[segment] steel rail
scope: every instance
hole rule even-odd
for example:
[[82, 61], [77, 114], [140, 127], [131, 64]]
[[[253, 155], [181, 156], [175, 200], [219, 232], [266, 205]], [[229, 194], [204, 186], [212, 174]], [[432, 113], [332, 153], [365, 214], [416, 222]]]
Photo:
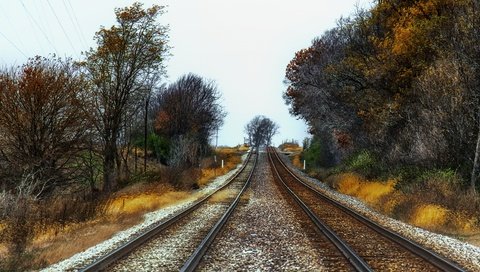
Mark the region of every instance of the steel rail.
[[193, 253], [187, 260], [180, 270], [182, 272], [190, 272], [195, 270], [204, 254], [205, 254], [209, 247], [230, 217], [234, 210], [237, 206], [243, 193], [244, 193], [250, 184], [258, 159], [258, 150], [255, 160], [254, 165], [249, 175], [245, 184], [235, 199], [232, 203], [227, 210], [210, 231], [205, 237]]
[[300, 179], [297, 175], [290, 170], [279, 156], [277, 152], [274, 148], [271, 148], [272, 152], [283, 167], [294, 179], [315, 193], [319, 197], [338, 208], [357, 220], [375, 231], [381, 235], [405, 248], [414, 254], [422, 258], [431, 264], [443, 271], [466, 271], [461, 266], [430, 250], [425, 248], [418, 244], [382, 226], [368, 218], [336, 201], [320, 192], [309, 184]]
[[112, 264], [153, 238], [160, 233], [201, 206], [204, 203], [213, 195], [229, 185], [243, 172], [250, 160], [253, 152], [251, 150], [242, 167], [223, 185], [210, 194], [205, 196], [196, 202], [191, 206], [175, 214], [163, 221], [153, 228], [145, 232], [139, 236], [127, 242], [80, 270], [86, 272], [103, 270]]
[[276, 176], [280, 182], [283, 186], [296, 202], [308, 216], [318, 229], [324, 234], [326, 238], [332, 242], [343, 255], [357, 271], [374, 271], [365, 261], [362, 257], [361, 257], [344, 241], [330, 228], [321, 220], [317, 217], [314, 213], [288, 186], [284, 181], [277, 169], [271, 156], [271, 152], [268, 152], [268, 156], [271, 167]]

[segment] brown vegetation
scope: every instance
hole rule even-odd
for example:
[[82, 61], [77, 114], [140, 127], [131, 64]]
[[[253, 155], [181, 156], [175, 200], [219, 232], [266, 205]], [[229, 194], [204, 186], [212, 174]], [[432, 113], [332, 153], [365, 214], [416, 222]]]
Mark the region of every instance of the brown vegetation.
[[350, 172], [340, 174], [330, 175], [325, 181], [328, 185], [342, 193], [353, 196], [361, 200], [371, 207], [387, 215], [413, 225], [433, 231], [447, 234], [455, 236], [461, 235], [466, 236], [475, 234], [480, 232], [479, 209], [480, 199], [476, 196], [463, 193], [459, 189], [443, 180], [439, 180], [433, 177], [422, 184], [418, 184], [407, 191], [399, 189], [396, 185], [398, 181], [393, 179], [387, 180], [369, 180], [358, 174]]
[[[29, 213], [22, 217], [17, 212], [15, 217], [17, 221], [11, 222], [7, 220], [0, 221], [0, 251], [4, 257], [9, 255], [19, 243], [24, 243], [25, 251], [21, 250], [10, 258], [4, 259], [0, 269], [10, 270], [15, 269], [21, 270], [36, 269], [60, 261], [99, 243], [111, 237], [117, 232], [128, 228], [141, 222], [145, 213], [194, 199], [200, 196], [170, 181], [166, 175], [160, 175], [162, 179], [157, 179], [158, 175], [151, 175], [155, 179], [132, 184], [114, 193], [101, 201], [88, 201], [82, 197], [78, 198], [78, 193], [67, 196], [63, 195], [43, 201], [31, 201], [23, 211]], [[217, 153], [218, 158], [225, 160], [224, 168], [216, 168], [216, 176], [222, 175], [236, 167], [241, 161], [241, 153], [235, 148], [220, 148]], [[201, 169], [203, 174], [200, 180], [193, 182], [205, 185], [213, 178], [209, 170]], [[1, 207], [6, 208], [5, 203], [1, 203]], [[15, 207], [21, 207], [16, 202]]]
[[283, 94], [292, 114], [305, 120], [310, 128], [310, 132], [321, 142], [326, 164], [337, 164], [362, 149], [366, 149], [382, 157], [384, 162], [394, 165], [415, 165], [427, 168], [445, 168], [456, 169], [465, 181], [469, 183], [469, 189], [474, 191], [480, 179], [480, 120], [479, 116], [480, 64], [480, 47], [477, 42], [480, 36], [480, 8], [478, 0], [420, 0], [416, 1], [387, 0], [375, 1], [368, 10], [359, 9], [353, 16], [340, 19], [335, 27], [314, 39], [311, 46], [298, 51], [287, 66], [286, 72], [287, 90]]

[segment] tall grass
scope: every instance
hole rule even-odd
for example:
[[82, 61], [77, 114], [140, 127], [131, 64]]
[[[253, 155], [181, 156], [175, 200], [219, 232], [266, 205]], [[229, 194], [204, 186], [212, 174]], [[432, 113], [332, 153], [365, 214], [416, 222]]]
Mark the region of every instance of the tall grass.
[[480, 197], [464, 189], [464, 180], [457, 172], [451, 169], [425, 169], [418, 166], [392, 166], [388, 167], [380, 160], [370, 152], [364, 150], [354, 154], [339, 165], [328, 170], [310, 171], [318, 175], [319, 171], [324, 173], [326, 177], [324, 181], [331, 187], [342, 193], [356, 197], [379, 211], [413, 225], [438, 232], [456, 234], [468, 234], [480, 232]]
[[164, 167], [141, 175], [135, 175], [130, 179], [122, 183], [122, 189], [106, 198], [92, 198], [86, 192], [87, 188], [69, 188], [68, 193], [60, 191], [52, 197], [42, 200], [28, 200], [24, 209], [16, 209], [23, 212], [24, 216], [18, 213], [12, 213], [10, 207], [20, 207], [18, 203], [13, 203], [14, 195], [0, 195], [0, 271], [17, 271], [34, 270], [59, 261], [84, 250], [109, 238], [117, 232], [140, 222], [145, 213], [164, 207], [184, 202], [196, 197], [192, 187], [184, 184], [206, 184], [214, 178], [231, 170], [241, 161], [241, 155], [237, 148], [222, 148], [217, 151], [218, 162], [222, 159], [226, 162], [223, 169], [217, 164], [207, 164], [205, 168], [179, 172], [177, 178], [186, 186], [180, 186], [171, 180], [168, 169]]

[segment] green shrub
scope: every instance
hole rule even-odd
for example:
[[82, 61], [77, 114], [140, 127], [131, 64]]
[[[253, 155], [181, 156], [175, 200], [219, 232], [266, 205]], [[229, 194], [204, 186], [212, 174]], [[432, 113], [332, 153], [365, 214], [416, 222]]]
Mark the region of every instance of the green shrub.
[[460, 185], [462, 182], [462, 180], [454, 169], [434, 169], [432, 170], [428, 170], [423, 173], [420, 176], [421, 181], [426, 182], [424, 181], [433, 180], [440, 182], [444, 182], [453, 185]]
[[355, 170], [365, 170], [374, 167], [376, 161], [372, 153], [366, 150], [362, 150], [353, 156], [346, 162], [346, 166], [350, 169]]
[[[153, 153], [153, 154], [157, 160], [163, 163], [165, 163], [168, 158], [170, 147], [170, 143], [169, 139], [166, 138], [155, 133], [150, 133], [147, 137], [147, 150]], [[140, 137], [135, 140], [133, 144], [139, 148], [143, 148], [144, 146], [144, 141], [143, 137]]]
[[327, 167], [332, 166], [332, 156], [328, 151], [325, 145], [323, 145], [318, 137], [314, 137], [309, 141], [308, 148], [304, 150], [302, 154], [302, 158], [306, 160], [306, 164], [308, 168]]
[[362, 150], [355, 153], [345, 160], [343, 164], [342, 171], [351, 171], [356, 172], [363, 175], [368, 178], [372, 178], [377, 177], [381, 175], [386, 171], [386, 167], [383, 163], [379, 161], [373, 153], [367, 150]]

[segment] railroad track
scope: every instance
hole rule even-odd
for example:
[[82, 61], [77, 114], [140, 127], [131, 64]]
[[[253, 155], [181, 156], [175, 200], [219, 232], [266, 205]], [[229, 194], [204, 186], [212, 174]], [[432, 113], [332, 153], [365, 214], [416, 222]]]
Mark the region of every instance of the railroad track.
[[190, 271], [195, 267], [196, 260], [200, 258], [228, 218], [239, 201], [242, 194], [248, 186], [250, 179], [255, 168], [258, 156], [253, 156], [251, 152], [240, 170], [224, 185], [211, 194], [201, 199], [187, 209], [168, 218], [153, 228], [85, 267], [80, 271], [97, 271], [101, 270], [116, 271], [150, 270], [165, 271], [173, 271], [177, 270]]
[[286, 166], [273, 148], [269, 148], [268, 153], [273, 171], [277, 173], [277, 178], [302, 207], [324, 234], [330, 238], [337, 247], [345, 256], [356, 270], [363, 271], [464, 271], [459, 265], [385, 228], [317, 191], [311, 186], [299, 178]]
[[196, 271], [350, 271], [355, 270], [348, 261], [327, 238], [321, 235], [308, 216], [300, 209], [286, 192], [274, 179], [274, 174], [269, 164], [267, 154], [261, 152], [258, 165], [250, 185], [248, 201], [238, 208], [222, 232], [211, 246], [198, 266]]

